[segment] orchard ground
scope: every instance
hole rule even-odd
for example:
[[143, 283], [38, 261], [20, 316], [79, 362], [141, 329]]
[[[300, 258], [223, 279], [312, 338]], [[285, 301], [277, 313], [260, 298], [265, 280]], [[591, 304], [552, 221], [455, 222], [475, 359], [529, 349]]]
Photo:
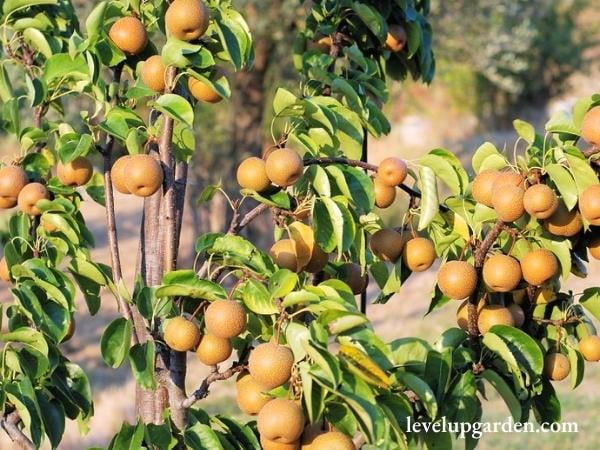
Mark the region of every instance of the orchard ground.
[[[103, 327], [118, 315], [114, 300], [106, 295], [100, 312], [94, 317], [89, 316], [83, 299], [79, 300], [79, 311], [76, 316], [77, 330], [72, 340], [65, 344], [67, 355], [90, 375], [95, 402], [95, 415], [90, 424], [90, 432], [84, 437], [80, 436], [75, 422], [68, 421], [65, 436], [60, 448], [64, 450], [78, 450], [92, 446], [107, 446], [109, 440], [118, 430], [123, 420], [134, 421], [134, 403], [128, 400], [134, 397], [134, 383], [127, 366], [116, 371], [104, 365], [100, 353], [99, 343]], [[433, 148], [442, 146], [461, 153], [464, 162], [469, 161], [476, 144], [489, 140], [512, 151], [515, 136], [510, 130], [494, 130], [482, 134], [475, 132], [476, 122], [473, 118], [448, 109], [443, 90], [436, 89], [435, 85], [428, 89], [414, 85], [402, 96], [416, 103], [410, 108], [419, 110], [419, 114], [408, 115], [398, 109], [398, 103], [390, 105], [393, 119], [397, 118], [391, 134], [380, 142], [371, 142], [370, 159], [375, 163], [392, 154], [411, 160]], [[562, 403], [563, 421], [576, 422], [579, 427], [579, 434], [536, 433], [511, 435], [503, 433], [484, 435], [478, 448], [485, 449], [499, 448], [515, 449], [524, 447], [554, 449], [564, 448], [597, 449], [595, 412], [600, 409], [600, 364], [586, 364], [587, 374], [581, 386], [575, 391], [570, 390], [568, 380], [556, 384]], [[417, 336], [433, 342], [447, 326], [455, 326], [455, 312], [460, 302], [454, 302], [423, 318], [429, 304], [429, 294], [435, 283], [438, 268], [436, 264], [426, 272], [413, 274], [398, 293], [386, 305], [370, 305], [368, 314], [379, 334], [388, 341], [407, 336]], [[116, 204], [122, 260], [128, 282], [132, 281], [138, 248], [139, 228], [142, 206], [142, 199], [116, 193]], [[106, 239], [106, 228], [103, 208], [91, 201], [86, 201], [82, 207], [86, 220], [96, 239], [96, 247], [93, 252], [94, 261], [109, 262], [109, 254]], [[214, 393], [201, 404], [212, 413], [240, 414], [234, 399], [233, 380], [214, 384], [210, 390]], [[504, 402], [490, 389], [490, 404], [482, 421], [504, 421], [509, 414]], [[188, 357], [188, 390], [195, 389], [209, 371], [190, 353]], [[591, 261], [587, 280], [570, 276], [566, 287], [577, 293], [589, 284], [589, 280], [600, 280], [600, 261]], [[593, 79], [598, 80], [600, 75], [581, 79], [572, 97], [593, 93]], [[181, 247], [184, 256], [193, 245], [192, 224], [188, 216]], [[398, 194], [397, 205], [385, 211], [384, 218], [404, 213], [407, 197]], [[570, 96], [550, 104], [549, 109], [570, 107]], [[534, 113], [533, 122], [543, 123], [548, 111]], [[11, 445], [3, 433], [0, 437], [0, 449], [10, 449]], [[3, 285], [0, 291], [0, 299], [8, 299], [10, 295], [7, 285]], [[183, 260], [182, 266], [191, 262]]]

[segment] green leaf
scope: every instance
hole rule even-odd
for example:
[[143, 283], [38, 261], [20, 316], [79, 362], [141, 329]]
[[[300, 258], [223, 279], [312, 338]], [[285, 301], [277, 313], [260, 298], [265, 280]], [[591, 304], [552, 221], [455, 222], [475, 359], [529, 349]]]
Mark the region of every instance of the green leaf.
[[270, 293], [264, 285], [258, 281], [250, 278], [244, 285], [242, 298], [245, 305], [254, 313], [262, 315], [269, 315], [277, 313], [278, 311], [277, 307]]
[[539, 375], [543, 372], [544, 359], [542, 351], [539, 345], [531, 336], [519, 329], [513, 327], [502, 325], [494, 325], [489, 331], [495, 334], [502, 338], [508, 345], [511, 351], [519, 362], [519, 365], [528, 371], [531, 375]]
[[450, 349], [441, 353], [434, 350], [429, 351], [426, 361], [424, 379], [426, 383], [430, 386], [435, 393], [438, 402], [442, 402], [446, 391], [450, 382], [450, 378], [452, 365], [452, 350]]
[[600, 320], [600, 288], [596, 287], [588, 288], [584, 290], [579, 302], [589, 313], [593, 315], [596, 320]]
[[163, 94], [152, 105], [155, 109], [167, 115], [175, 120], [182, 122], [192, 128], [194, 120], [194, 113], [191, 104], [184, 98], [176, 94]]
[[516, 118], [513, 122], [513, 126], [519, 136], [523, 138], [527, 143], [531, 145], [535, 140], [536, 133], [534, 127], [529, 123], [525, 121]]
[[538, 423], [548, 423], [548, 424], [560, 422], [561, 418], [561, 407], [560, 402], [553, 387], [551, 382], [547, 379], [543, 379], [543, 389], [541, 394], [533, 398], [535, 416]]
[[200, 69], [206, 68], [214, 66], [215, 62], [211, 53], [206, 47], [179, 40], [171, 36], [167, 40], [161, 51], [161, 59], [165, 65], [171, 65], [179, 68], [194, 67]]
[[421, 192], [420, 215], [419, 217], [418, 230], [423, 230], [430, 224], [439, 211], [437, 185], [435, 173], [431, 168], [424, 166], [419, 166], [419, 184]]
[[504, 400], [515, 422], [520, 422], [522, 418], [522, 411], [520, 401], [506, 381], [496, 372], [490, 369], [485, 369], [480, 376], [491, 384]]
[[595, 172], [591, 167], [587, 160], [583, 158], [581, 152], [574, 147], [567, 149], [566, 157], [573, 174], [578, 189], [579, 195], [587, 188], [600, 182]]
[[434, 393], [425, 381], [413, 374], [408, 372], [396, 372], [392, 377], [404, 386], [413, 391], [419, 398], [428, 414], [431, 419], [436, 419], [438, 412], [438, 404]]
[[308, 341], [301, 341], [302, 345], [307, 354], [322, 371], [335, 388], [341, 383], [341, 370], [337, 360], [330, 352], [312, 344]]
[[381, 14], [374, 8], [366, 4], [354, 1], [351, 6], [352, 8], [358, 16], [373, 33], [377, 37], [383, 42], [386, 36], [387, 27]]
[[197, 274], [192, 270], [179, 270], [169, 272], [164, 276], [160, 286], [156, 292], [156, 297], [187, 297], [212, 301], [227, 298], [227, 295], [223, 287], [216, 283], [198, 278]]
[[193, 425], [186, 428], [183, 434], [185, 444], [187, 448], [194, 450], [222, 450], [223, 448], [217, 435], [208, 425], [198, 422]]
[[87, 35], [87, 40], [92, 46], [96, 41], [101, 32], [102, 28], [104, 25], [104, 19], [108, 4], [105, 0], [99, 3], [98, 3], [89, 14], [85, 22], [85, 24]]
[[281, 269], [276, 272], [273, 275], [269, 280], [269, 290], [273, 299], [285, 297], [288, 294], [293, 291], [299, 280], [297, 274], [292, 272], [287, 269]]
[[579, 351], [569, 345], [566, 345], [568, 359], [569, 359], [571, 371], [570, 372], [570, 381], [571, 389], [575, 389], [583, 380], [585, 368], [585, 361], [583, 357]]
[[273, 107], [275, 116], [279, 116], [282, 112], [294, 106], [298, 99], [294, 94], [283, 88], [278, 88], [275, 94], [273, 102]]
[[101, 340], [101, 350], [102, 356], [107, 365], [113, 368], [119, 367], [125, 359], [129, 351], [132, 332], [132, 325], [130, 321], [124, 318], [117, 318], [108, 325], [103, 334]]
[[253, 57], [253, 53], [251, 37], [249, 29], [242, 15], [231, 7], [221, 8], [213, 10], [212, 18], [224, 50], [227, 56], [236, 69], [240, 69], [246, 65], [249, 65]]
[[17, 10], [38, 5], [56, 5], [58, 0], [8, 0], [3, 3], [2, 10], [5, 16]]
[[494, 157], [502, 158], [495, 145], [489, 142], [484, 142], [474, 153], [472, 159], [472, 167], [476, 174], [483, 170], [481, 167], [486, 159], [491, 156]]
[[63, 436], [65, 428], [65, 414], [64, 409], [60, 402], [48, 395], [46, 390], [35, 390], [36, 397], [44, 427], [45, 432], [48, 437], [53, 448], [58, 448]]
[[577, 186], [573, 177], [569, 171], [560, 164], [550, 164], [545, 167], [551, 179], [556, 186], [560, 193], [565, 204], [569, 210], [573, 209], [577, 203], [578, 199], [578, 193]]
[[154, 341], [151, 340], [144, 343], [133, 345], [129, 351], [129, 359], [134, 376], [138, 384], [145, 390], [154, 390], [156, 387], [156, 382], [154, 378], [154, 366], [155, 348]]

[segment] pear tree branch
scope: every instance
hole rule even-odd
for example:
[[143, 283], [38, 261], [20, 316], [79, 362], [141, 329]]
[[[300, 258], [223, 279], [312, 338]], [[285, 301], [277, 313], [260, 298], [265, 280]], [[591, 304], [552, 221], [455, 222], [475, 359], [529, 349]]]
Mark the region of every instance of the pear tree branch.
[[0, 417], [0, 425], [5, 431], [17, 448], [25, 450], [34, 450], [35, 447], [31, 440], [19, 429], [18, 424], [21, 420], [16, 410], [3, 417]]
[[230, 368], [223, 372], [219, 372], [217, 366], [213, 366], [213, 371], [202, 382], [199, 388], [183, 401], [181, 405], [182, 408], [189, 408], [198, 401], [207, 397], [209, 393], [210, 385], [215, 382], [228, 379], [243, 371], [248, 367], [244, 362], [237, 361]]

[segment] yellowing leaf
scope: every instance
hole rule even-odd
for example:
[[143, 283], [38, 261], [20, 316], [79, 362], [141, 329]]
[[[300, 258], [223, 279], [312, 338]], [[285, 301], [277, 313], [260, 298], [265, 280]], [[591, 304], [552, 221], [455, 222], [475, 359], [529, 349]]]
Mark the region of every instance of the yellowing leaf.
[[315, 239], [314, 232], [311, 227], [299, 221], [295, 221], [288, 227], [292, 240], [295, 242], [298, 265], [298, 269], [301, 270], [309, 263], [315, 243]]
[[341, 344], [339, 351], [339, 356], [343, 357], [351, 370], [370, 383], [380, 387], [387, 388], [391, 385], [390, 377], [367, 355], [361, 350], [349, 344]]

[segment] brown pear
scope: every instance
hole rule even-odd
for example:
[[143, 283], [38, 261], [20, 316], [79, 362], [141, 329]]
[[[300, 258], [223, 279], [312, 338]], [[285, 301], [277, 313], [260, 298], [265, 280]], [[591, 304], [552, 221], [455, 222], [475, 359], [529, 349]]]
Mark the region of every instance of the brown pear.
[[403, 249], [403, 261], [412, 272], [422, 272], [431, 267], [437, 256], [433, 242], [430, 239], [421, 237], [416, 237], [407, 241]]
[[34, 182], [26, 185], [20, 192], [18, 196], [18, 205], [20, 210], [27, 215], [36, 216], [40, 215], [42, 213], [36, 205], [38, 201], [44, 199], [50, 199], [50, 194], [46, 187], [40, 183]]
[[164, 333], [164, 339], [168, 346], [172, 349], [180, 352], [184, 352], [195, 349], [199, 342], [201, 336], [197, 325], [192, 321], [180, 316], [178, 316], [168, 321], [165, 326]]
[[165, 83], [166, 67], [163, 63], [160, 55], [153, 55], [143, 62], [141, 70], [141, 78], [144, 84], [149, 88], [157, 92], [162, 92], [165, 88]]
[[329, 259], [329, 255], [324, 251], [323, 251], [319, 245], [315, 243], [313, 247], [310, 259], [306, 266], [304, 267], [304, 271], [311, 273], [317, 273], [323, 270], [327, 264]]
[[211, 366], [219, 364], [227, 360], [232, 355], [232, 346], [229, 339], [218, 337], [211, 334], [206, 334], [201, 338], [196, 351], [196, 355], [201, 362], [206, 365]]
[[581, 127], [581, 135], [586, 141], [592, 145], [596, 146], [600, 146], [600, 106], [595, 106], [588, 111], [584, 116]]
[[405, 241], [406, 240], [403, 235], [392, 229], [380, 229], [371, 236], [369, 243], [369, 247], [373, 254], [383, 261], [388, 262], [395, 262], [401, 256]]
[[[456, 315], [457, 323], [460, 328], [468, 332], [468, 309], [469, 299], [463, 301], [457, 310]], [[477, 314], [479, 314], [486, 305], [485, 300], [481, 298], [477, 305]]]
[[302, 176], [304, 167], [302, 157], [293, 149], [283, 148], [272, 151], [267, 158], [265, 167], [268, 178], [276, 185], [282, 187], [287, 187], [293, 185]]
[[405, 30], [401, 25], [397, 24], [390, 24], [388, 28], [388, 32], [385, 43], [385, 48], [395, 53], [402, 51], [406, 44], [408, 39], [407, 34]]
[[508, 308], [500, 305], [486, 305], [479, 313], [477, 324], [478, 324], [478, 328], [481, 334], [485, 334], [495, 325], [501, 325], [514, 326], [515, 324], [513, 316]]
[[295, 401], [282, 398], [277, 398], [266, 403], [260, 411], [257, 418], [257, 427], [261, 437], [279, 443], [290, 444], [298, 441], [304, 429], [305, 419], [302, 408]]
[[298, 259], [295, 242], [291, 239], [281, 239], [273, 244], [269, 252], [271, 257], [277, 266], [296, 272], [301, 270], [298, 263]]
[[218, 103], [223, 99], [220, 94], [209, 85], [203, 81], [192, 77], [188, 77], [188, 88], [191, 95], [199, 101], [203, 101], [209, 103]]
[[514, 290], [520, 282], [522, 275], [520, 264], [516, 259], [510, 256], [501, 254], [496, 254], [491, 256], [484, 262], [483, 269], [483, 278], [485, 283], [492, 291], [499, 292], [508, 292]]
[[523, 189], [512, 184], [502, 184], [498, 185], [498, 180], [494, 184], [492, 204], [498, 216], [498, 218], [504, 222], [513, 222], [519, 219], [525, 212], [524, 204], [523, 200], [525, 191]]
[[205, 325], [208, 333], [220, 338], [226, 339], [236, 337], [245, 331], [247, 322], [247, 318], [245, 310], [237, 301], [233, 300], [220, 299], [212, 302], [206, 310], [204, 317]]
[[0, 208], [13, 208], [17, 203], [17, 199], [20, 192], [28, 182], [28, 178], [26, 172], [19, 166], [7, 166], [0, 169]]
[[263, 406], [273, 398], [264, 393], [264, 389], [250, 374], [246, 373], [239, 377], [236, 383], [236, 398], [238, 406], [244, 414], [254, 415], [258, 414]]
[[187, 41], [191, 41], [197, 39], [206, 33], [209, 24], [210, 14], [208, 9], [204, 2], [200, 0], [174, 0], [169, 6], [165, 15], [165, 22], [167, 30], [171, 35], [180, 40]]
[[524, 189], [524, 178], [522, 174], [511, 170], [506, 169], [499, 172], [499, 176], [494, 181], [492, 189], [492, 194], [496, 188], [505, 185], [512, 185]]
[[390, 206], [394, 201], [396, 197], [396, 188], [387, 185], [383, 182], [377, 176], [373, 178], [375, 205], [379, 208], [386, 208]]
[[356, 450], [353, 440], [345, 434], [335, 431], [331, 431], [318, 435], [313, 441], [309, 450]]
[[307, 50], [314, 50], [324, 54], [329, 54], [333, 43], [331, 36], [317, 36], [314, 40], [308, 41], [307, 46]]
[[530, 215], [535, 217], [538, 219], [547, 219], [556, 211], [559, 205], [558, 199], [554, 191], [548, 186], [544, 184], [536, 184], [526, 189], [523, 199], [525, 209]]
[[260, 436], [260, 443], [263, 450], [300, 450], [300, 441], [295, 441], [291, 443], [283, 443], [272, 441], [268, 439], [267, 440], [264, 436]]
[[553, 277], [555, 276], [559, 269], [558, 261], [553, 253], [545, 249], [535, 249], [526, 254], [520, 261], [523, 277], [530, 285], [539, 286], [547, 282]]
[[568, 358], [564, 355], [560, 353], [551, 353], [547, 354], [544, 360], [544, 373], [550, 380], [559, 381], [563, 380], [569, 375], [570, 371], [570, 363]]
[[471, 295], [477, 287], [477, 273], [474, 266], [464, 261], [449, 261], [442, 266], [438, 274], [438, 286], [444, 295], [452, 299], [461, 300]]
[[81, 156], [76, 158], [72, 161], [66, 164], [59, 163], [57, 169], [57, 175], [62, 184], [69, 186], [76, 187], [85, 185], [91, 178], [93, 174], [93, 168], [90, 162], [87, 158]]
[[341, 280], [348, 284], [354, 295], [358, 295], [363, 293], [366, 289], [368, 284], [368, 277], [366, 273], [363, 274], [360, 265], [353, 263], [345, 263], [338, 268], [338, 273]]
[[136, 55], [142, 52], [146, 47], [148, 40], [146, 29], [140, 20], [135, 17], [130, 16], [118, 19], [111, 27], [109, 31], [109, 37], [119, 49], [128, 55]]
[[138, 154], [131, 157], [124, 167], [125, 177], [124, 183], [127, 189], [134, 195], [141, 197], [148, 197], [157, 192], [162, 185], [163, 181], [163, 173], [161, 163], [155, 158], [149, 155], [143, 154]]
[[130, 155], [125, 155], [116, 160], [113, 164], [111, 170], [111, 177], [112, 183], [115, 189], [121, 193], [126, 194], [131, 194], [130, 190], [126, 187], [125, 181], [127, 177], [125, 170], [127, 163], [131, 160], [132, 156]]
[[583, 222], [579, 212], [575, 207], [573, 210], [569, 211], [563, 201], [559, 201], [558, 209], [544, 222], [544, 228], [550, 233], [557, 236], [568, 237], [572, 237], [578, 234], [583, 228]]
[[579, 199], [579, 209], [583, 217], [592, 225], [596, 226], [600, 225], [600, 184], [595, 184], [584, 190]]
[[389, 157], [380, 162], [377, 172], [377, 176], [379, 180], [389, 187], [395, 187], [401, 184], [405, 179], [407, 175], [407, 167], [405, 162], [401, 159], [393, 157]]
[[263, 159], [256, 157], [249, 157], [243, 161], [238, 167], [236, 175], [237, 181], [241, 188], [246, 189], [250, 189], [260, 193], [266, 191], [272, 186], [266, 172], [266, 165]]
[[480, 172], [474, 179], [472, 185], [472, 193], [473, 197], [477, 202], [489, 207], [492, 207], [492, 195], [494, 183], [500, 174], [500, 171], [487, 169]]
[[290, 379], [294, 358], [291, 348], [271, 342], [260, 344], [250, 352], [250, 356], [248, 362], [248, 369], [254, 380], [262, 386], [266, 390], [271, 390], [284, 384]]
[[520, 328], [524, 324], [525, 320], [525, 314], [523, 309], [520, 305], [516, 303], [513, 303], [508, 306], [508, 310], [509, 310], [513, 318], [514, 324], [515, 327]]

